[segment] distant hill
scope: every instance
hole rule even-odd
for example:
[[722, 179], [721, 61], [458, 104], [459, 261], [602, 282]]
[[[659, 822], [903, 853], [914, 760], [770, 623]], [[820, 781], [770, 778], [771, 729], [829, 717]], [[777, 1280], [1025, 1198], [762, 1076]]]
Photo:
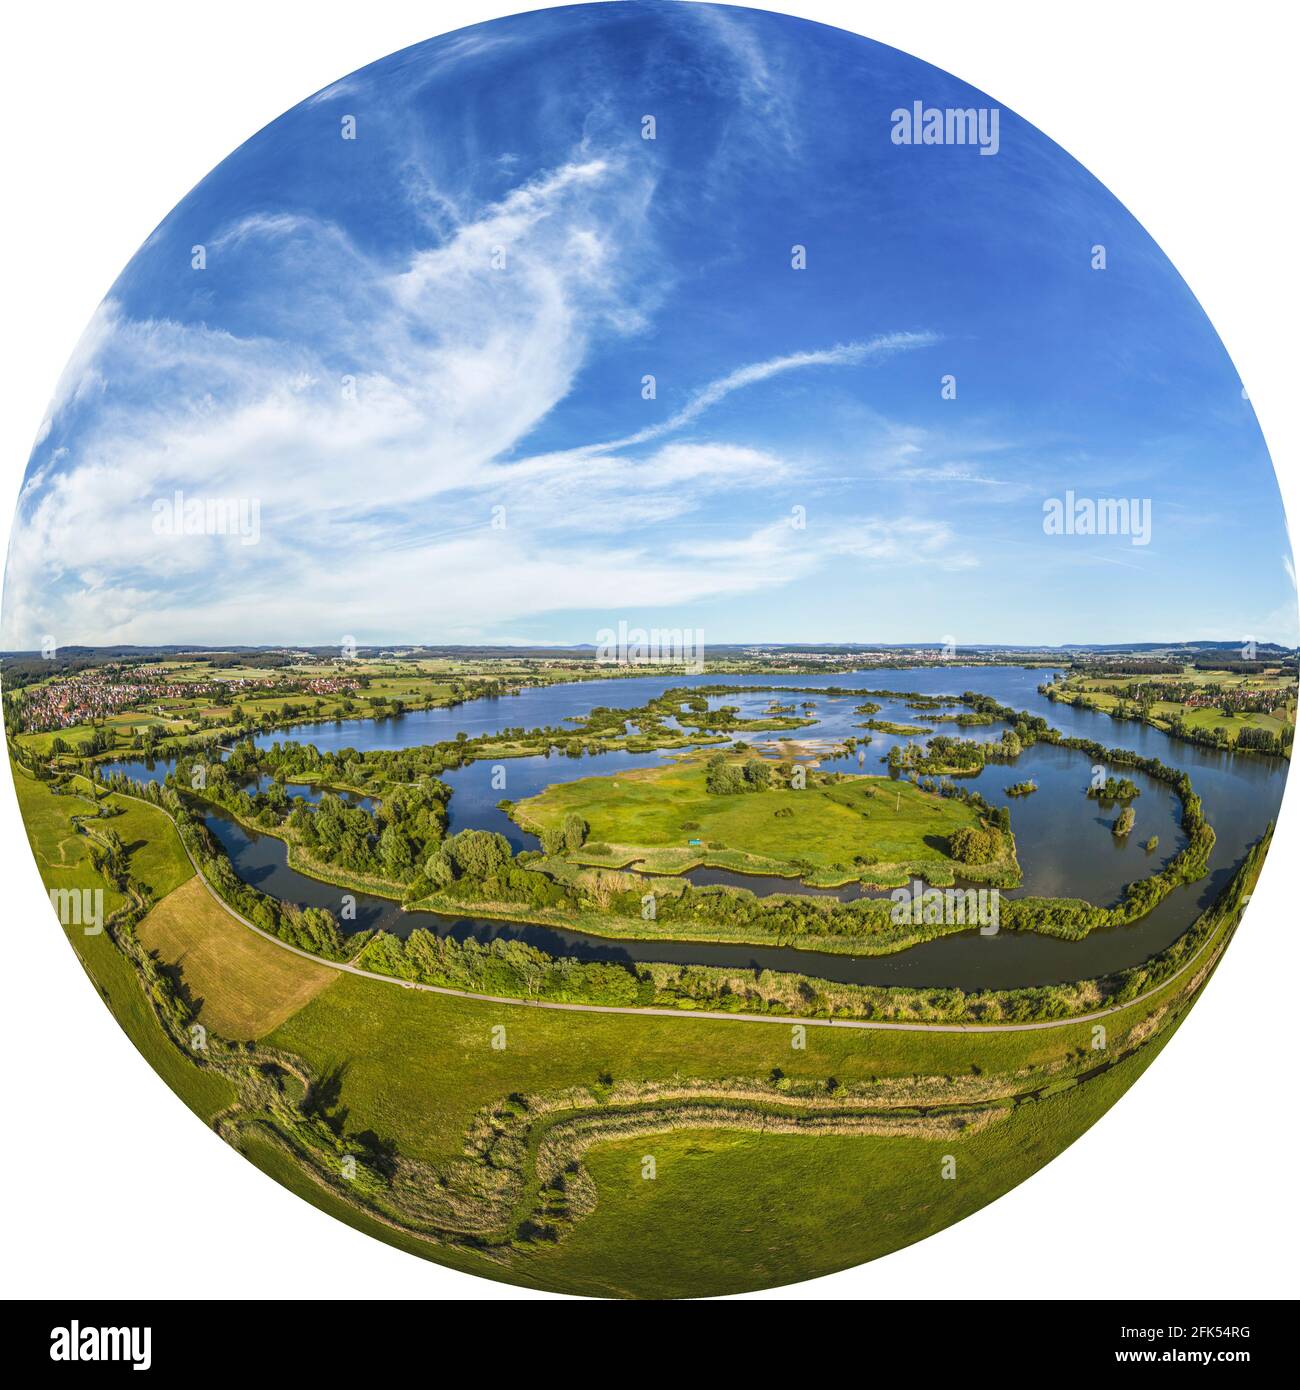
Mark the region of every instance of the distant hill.
[[[105, 646], [71, 645], [60, 648], [48, 664], [56, 669], [70, 669], [116, 661], [172, 660], [183, 657], [209, 661], [220, 656], [236, 657], [246, 664], [271, 666], [306, 657], [327, 660], [340, 654], [338, 645], [208, 645], [175, 643], [154, 645], [120, 644]], [[961, 643], [954, 652], [985, 657], [1001, 654], [1055, 658], [1074, 656], [1137, 655], [1189, 661], [1201, 656], [1233, 656], [1240, 659], [1242, 642], [1208, 640], [1068, 643], [1057, 646], [1007, 643]], [[519, 659], [590, 660], [597, 647], [590, 643], [556, 646], [496, 644], [440, 644], [416, 642], [358, 646], [357, 655], [417, 658], [485, 659], [507, 657]], [[903, 643], [791, 643], [787, 642], [705, 643], [706, 654], [715, 659], [758, 654], [849, 656], [860, 653], [935, 654], [943, 644], [934, 640]], [[1297, 649], [1260, 641], [1255, 648], [1256, 659], [1274, 661], [1295, 657]], [[0, 652], [0, 660], [7, 669], [21, 663], [48, 660], [35, 650]]]

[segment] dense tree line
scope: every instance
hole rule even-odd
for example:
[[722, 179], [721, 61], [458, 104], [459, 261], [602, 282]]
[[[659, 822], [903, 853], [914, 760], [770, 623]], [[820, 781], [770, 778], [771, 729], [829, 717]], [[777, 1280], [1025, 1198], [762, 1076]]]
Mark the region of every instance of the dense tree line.
[[1075, 983], [1014, 990], [967, 992], [953, 988], [914, 989], [841, 984], [795, 974], [686, 965], [611, 963], [557, 959], [519, 942], [461, 943], [417, 929], [404, 942], [383, 932], [368, 943], [358, 962], [366, 968], [410, 980], [496, 995], [640, 1006], [684, 1006], [722, 1011], [895, 1020], [1026, 1022], [1066, 1017], [1091, 1007], [1120, 1005], [1164, 984], [1197, 954], [1212, 932], [1238, 914], [1267, 848], [1267, 836], [1250, 854], [1223, 894], [1169, 948], [1140, 965], [1087, 982], [1086, 997]]
[[[1149, 722], [1157, 722], [1173, 738], [1223, 751], [1252, 751], [1274, 756], [1287, 756], [1294, 743], [1295, 729], [1289, 722], [1276, 732], [1249, 726], [1233, 730], [1219, 724], [1204, 726], [1190, 722], [1183, 713], [1156, 716], [1152, 707], [1157, 700], [1181, 703], [1189, 695], [1204, 689], [1191, 684], [1177, 683], [1155, 686], [1140, 683], [1127, 687], [1109, 713], [1116, 719], [1136, 718]], [[1234, 719], [1240, 712], [1266, 712], [1274, 708], [1280, 696], [1273, 697], [1263, 694], [1259, 701], [1251, 701], [1237, 710], [1225, 710], [1223, 718]], [[1039, 687], [1039, 692], [1052, 700], [1069, 702], [1074, 692], [1064, 685], [1049, 683]], [[1078, 702], [1089, 708], [1098, 708], [1083, 691]]]
[[[365, 753], [347, 749], [326, 755], [307, 745], [279, 744], [259, 751], [249, 741], [236, 747], [224, 764], [212, 765], [200, 794], [252, 822], [287, 832], [314, 856], [342, 871], [380, 878], [400, 887], [403, 901], [482, 908], [548, 920], [593, 912], [640, 921], [649, 879], [597, 874], [566, 882], [542, 872], [543, 855], [513, 855], [504, 837], [476, 829], [445, 837], [447, 788], [434, 774], [483, 742], [462, 736], [430, 747]], [[1092, 740], [1064, 737], [1039, 717], [1011, 709], [973, 691], [962, 699], [1010, 726], [994, 745], [937, 736], [929, 742], [946, 758], [969, 746], [1009, 759], [1037, 740], [1077, 749], [1098, 762], [1138, 769], [1173, 786], [1182, 800], [1187, 846], [1157, 873], [1128, 887], [1120, 904], [1105, 908], [1077, 900], [1022, 898], [1002, 902], [1002, 927], [1076, 937], [1102, 926], [1131, 922], [1151, 910], [1172, 887], [1203, 875], [1214, 838], [1187, 775], [1125, 749], [1107, 749]], [[674, 884], [672, 893], [656, 892], [656, 920], [669, 931], [678, 922], [726, 936], [786, 941], [808, 936], [871, 938], [877, 948], [909, 943], [928, 933], [926, 926], [899, 926], [890, 920], [888, 898], [865, 898], [848, 903], [802, 894], [761, 898], [743, 889]], [[946, 781], [936, 789], [961, 798], [981, 812], [981, 825], [974, 834], [960, 837], [958, 848], [972, 867], [996, 861], [1010, 813]], [[327, 793], [315, 807], [288, 795], [284, 783], [294, 776], [383, 791], [380, 805], [372, 811]], [[718, 757], [709, 771], [727, 770], [725, 795], [756, 788], [755, 779], [774, 776], [771, 765], [755, 759], [743, 766]], [[559, 831], [565, 849], [581, 848], [587, 829], [577, 817]], [[170, 781], [173, 794], [189, 790], [191, 767], [181, 763]], [[266, 791], [248, 792], [250, 781], [270, 775]], [[557, 853], [560, 841], [552, 839], [545, 852]], [[222, 890], [239, 891], [223, 878]]]

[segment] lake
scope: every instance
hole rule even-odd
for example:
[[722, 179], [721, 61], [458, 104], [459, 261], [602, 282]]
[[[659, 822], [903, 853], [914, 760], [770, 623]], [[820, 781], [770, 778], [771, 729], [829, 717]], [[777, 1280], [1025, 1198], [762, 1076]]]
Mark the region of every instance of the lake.
[[[259, 746], [288, 741], [311, 742], [323, 751], [396, 749], [514, 728], [565, 727], [569, 717], [599, 707], [636, 708], [670, 687], [761, 684], [776, 687], [880, 687], [942, 696], [977, 690], [1007, 705], [1041, 715], [1064, 733], [1135, 751], [1188, 772], [1217, 836], [1207, 878], [1174, 891], [1142, 921], [1070, 942], [1024, 933], [959, 933], [885, 957], [847, 957], [789, 948], [611, 940], [539, 926], [404, 912], [392, 901], [358, 893], [356, 919], [346, 929], [381, 928], [404, 935], [417, 926], [462, 939], [519, 938], [551, 954], [591, 960], [652, 961], [803, 972], [842, 982], [932, 987], [1009, 988], [1064, 982], [1128, 968], [1170, 945], [1220, 892], [1248, 851], [1277, 816], [1288, 766], [1283, 760], [1223, 752], [1172, 739], [1154, 728], [1048, 700], [1036, 690], [1053, 672], [1016, 667], [954, 666], [790, 676], [653, 676], [528, 688], [518, 694], [380, 720], [306, 724], [254, 739]], [[992, 805], [1009, 805], [1024, 879], [1016, 894], [1080, 897], [1105, 906], [1118, 900], [1126, 884], [1151, 873], [1184, 846], [1177, 798], [1169, 787], [1130, 769], [1119, 770], [1139, 785], [1137, 829], [1121, 842], [1110, 830], [1117, 809], [1086, 798], [1092, 760], [1077, 751], [1039, 744], [1011, 764], [993, 764], [959, 783], [977, 789]], [[553, 751], [550, 756], [478, 762], [449, 772], [451, 829], [484, 828], [503, 833], [517, 850], [537, 843], [496, 808], [500, 799], [523, 800], [551, 783], [656, 765], [673, 754], [616, 752], [573, 758]], [[794, 731], [743, 734], [750, 744], [871, 736], [861, 753], [822, 763], [845, 771], [884, 774], [889, 748], [912, 739], [854, 727], [867, 718], [919, 725], [954, 736], [997, 740], [1003, 725], [963, 727], [888, 698], [872, 716], [855, 713], [860, 697], [798, 695], [785, 701], [815, 700], [815, 724]], [[283, 900], [338, 910], [341, 890], [291, 870], [283, 841], [247, 830], [222, 813], [210, 811], [205, 819], [245, 881]], [[795, 885], [701, 868], [689, 876], [697, 883], [732, 882], [758, 892], [799, 891]], [[141, 780], [162, 780], [172, 764], [137, 760], [102, 765]], [[709, 701], [740, 706], [743, 718], [763, 715], [774, 696], [751, 691]], [[1007, 798], [1003, 787], [1029, 778], [1040, 790], [1024, 799]], [[1160, 841], [1153, 855], [1141, 848], [1153, 833]], [[316, 800], [312, 788], [291, 789]]]

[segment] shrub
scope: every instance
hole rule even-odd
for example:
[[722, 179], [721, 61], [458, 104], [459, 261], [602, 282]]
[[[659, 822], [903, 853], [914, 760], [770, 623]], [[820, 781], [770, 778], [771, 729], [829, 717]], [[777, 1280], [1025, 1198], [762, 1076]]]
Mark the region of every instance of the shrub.
[[706, 787], [709, 793], [716, 795], [729, 795], [741, 793], [747, 789], [746, 779], [741, 769], [737, 766], [720, 762], [710, 764], [706, 777]]
[[987, 864], [1000, 857], [1002, 848], [1001, 837], [997, 831], [990, 827], [961, 827], [949, 837], [949, 852], [952, 857], [966, 864]]

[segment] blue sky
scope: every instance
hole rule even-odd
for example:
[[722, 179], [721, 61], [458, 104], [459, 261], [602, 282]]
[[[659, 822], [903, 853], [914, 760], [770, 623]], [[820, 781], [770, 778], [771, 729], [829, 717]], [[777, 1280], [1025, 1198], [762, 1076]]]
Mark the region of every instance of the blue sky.
[[[1281, 502], [1256, 419], [1223, 347], [1176, 270], [1106, 189], [1043, 135], [1001, 107], [999, 149], [892, 142], [894, 109], [994, 106], [993, 100], [925, 63], [845, 32], [751, 10], [660, 3], [587, 6], [525, 15], [434, 39], [350, 75], [292, 109], [218, 165], [152, 234], [106, 297], [62, 378], [27, 471], [6, 576], [3, 645], [141, 642], [588, 642], [615, 624], [698, 628], [707, 641], [959, 641], [1297, 640], [1295, 585]], [[1152, 538], [1044, 534], [1043, 504], [1070, 491], [1078, 498], [1149, 498]], [[259, 538], [156, 534], [153, 503], [175, 495], [257, 501]]]

